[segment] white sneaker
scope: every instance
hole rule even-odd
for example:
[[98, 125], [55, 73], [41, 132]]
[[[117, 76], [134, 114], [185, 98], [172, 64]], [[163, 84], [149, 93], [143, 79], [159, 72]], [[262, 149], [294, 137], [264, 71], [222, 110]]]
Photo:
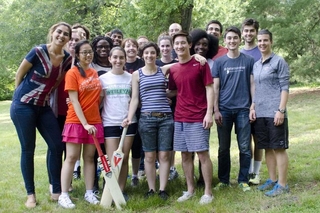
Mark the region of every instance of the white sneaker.
[[75, 208], [75, 204], [73, 204], [69, 196], [67, 195], [68, 196], [64, 195], [60, 195], [58, 200], [58, 204], [64, 208], [69, 209]]
[[261, 180], [259, 175], [255, 174], [253, 174], [251, 178], [249, 180], [249, 184], [258, 185], [259, 185]]
[[199, 204], [203, 205], [208, 204], [212, 202], [214, 198], [213, 195], [206, 195], [206, 194], [202, 196], [199, 202]]
[[177, 202], [183, 202], [193, 197], [194, 195], [194, 193], [190, 193], [187, 191], [183, 191], [183, 195], [177, 199]]
[[84, 195], [85, 200], [91, 204], [95, 204], [93, 205], [99, 204], [99, 200], [98, 200], [96, 195], [93, 193], [85, 193], [85, 197]]
[[138, 175], [137, 175], [139, 179], [141, 179], [145, 178], [145, 171], [143, 170], [139, 170], [138, 173]]

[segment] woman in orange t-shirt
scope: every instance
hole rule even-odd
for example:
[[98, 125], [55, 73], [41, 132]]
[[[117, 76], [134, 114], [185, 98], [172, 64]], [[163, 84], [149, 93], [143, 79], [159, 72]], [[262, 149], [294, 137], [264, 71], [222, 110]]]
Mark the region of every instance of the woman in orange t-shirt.
[[75, 66], [67, 72], [65, 80], [65, 90], [68, 91], [70, 102], [68, 105], [67, 117], [62, 135], [63, 136], [63, 140], [66, 144], [67, 156], [62, 168], [61, 175], [61, 184], [62, 192], [58, 201], [59, 205], [65, 208], [74, 208], [75, 206], [69, 198], [68, 191], [72, 177], [74, 165], [77, 159], [79, 152], [83, 144], [84, 176], [85, 178], [86, 192], [84, 197], [86, 201], [92, 204], [98, 204], [99, 202], [93, 191], [93, 187], [95, 170], [94, 162], [95, 146], [91, 135], [95, 135], [100, 143], [104, 142], [103, 126], [99, 111], [101, 86], [96, 70], [89, 67], [93, 57], [93, 50], [88, 40], [78, 42], [75, 48], [75, 53], [76, 57]]

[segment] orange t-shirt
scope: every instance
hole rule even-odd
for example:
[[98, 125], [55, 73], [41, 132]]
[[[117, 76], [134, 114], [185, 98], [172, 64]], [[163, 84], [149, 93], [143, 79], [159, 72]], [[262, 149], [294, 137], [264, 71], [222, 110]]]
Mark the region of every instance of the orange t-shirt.
[[[101, 85], [98, 76], [97, 71], [91, 68], [85, 70], [86, 76], [85, 78], [81, 76], [80, 72], [76, 66], [74, 66], [66, 73], [65, 82], [65, 91], [72, 90], [78, 92], [78, 99], [85, 117], [89, 125], [90, 124], [96, 124], [102, 122], [99, 111], [99, 101], [101, 89]], [[73, 106], [70, 101], [68, 105], [68, 109], [67, 113], [66, 122], [64, 123], [81, 123], [76, 114]]]

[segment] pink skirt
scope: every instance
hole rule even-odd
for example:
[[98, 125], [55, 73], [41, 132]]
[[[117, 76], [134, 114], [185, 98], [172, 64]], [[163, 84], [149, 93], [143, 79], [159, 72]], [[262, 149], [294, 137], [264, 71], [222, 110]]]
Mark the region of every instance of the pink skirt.
[[[83, 124], [75, 124], [67, 123], [69, 124], [65, 124], [64, 127], [62, 134], [63, 140], [63, 142], [67, 142], [81, 144], [94, 144], [94, 142], [92, 136], [93, 135], [88, 134], [87, 129], [86, 131], [82, 125]], [[96, 137], [99, 142], [100, 143], [104, 143], [104, 131], [102, 123], [98, 123], [100, 124], [93, 124], [96, 128], [97, 130]]]

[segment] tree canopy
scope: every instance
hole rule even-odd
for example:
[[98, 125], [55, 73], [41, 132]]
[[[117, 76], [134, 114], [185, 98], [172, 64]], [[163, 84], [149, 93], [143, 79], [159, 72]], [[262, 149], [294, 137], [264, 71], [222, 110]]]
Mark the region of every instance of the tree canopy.
[[318, 59], [320, 55], [320, 36], [319, 32], [320, 12], [320, 0], [270, 0], [266, 1], [254, 0], [226, 0], [222, 1], [200, 0], [165, 0], [161, 1], [141, 0], [20, 0], [2, 0], [0, 4], [0, 64], [2, 68], [0, 75], [0, 99], [4, 98], [3, 93], [10, 96], [14, 79], [14, 73], [25, 55], [33, 46], [46, 42], [46, 38], [49, 28], [54, 24], [60, 21], [64, 21], [71, 24], [78, 23], [86, 25], [90, 30], [92, 36], [101, 35], [115, 28], [121, 29], [127, 37], [136, 38], [140, 35], [145, 35], [150, 39], [156, 41], [159, 34], [168, 30], [169, 25], [174, 22], [180, 23], [185, 30], [196, 28], [205, 28], [207, 22], [213, 19], [217, 19], [226, 27], [233, 25], [240, 27], [243, 20], [249, 17], [257, 19], [260, 23], [261, 28], [268, 28], [274, 35], [274, 49], [286, 59], [290, 66], [293, 79], [297, 81], [314, 81], [319, 79], [320, 63]]

